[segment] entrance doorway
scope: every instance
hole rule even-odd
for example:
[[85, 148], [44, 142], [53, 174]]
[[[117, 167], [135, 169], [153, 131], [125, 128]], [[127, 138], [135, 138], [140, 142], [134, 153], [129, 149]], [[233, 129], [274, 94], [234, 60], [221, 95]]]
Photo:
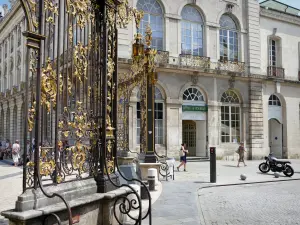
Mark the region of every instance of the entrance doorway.
[[274, 119], [270, 119], [269, 122], [269, 139], [270, 153], [271, 151], [274, 155], [276, 157], [280, 159], [283, 155], [282, 152], [282, 125], [278, 120]]
[[183, 143], [186, 143], [187, 147], [189, 151], [189, 156], [207, 157], [206, 156], [206, 121], [201, 121], [183, 120], [183, 126], [182, 124], [183, 130], [182, 136], [183, 138]]
[[189, 151], [189, 156], [196, 156], [196, 135], [197, 133], [196, 124], [194, 121], [190, 121], [186, 120], [188, 121], [183, 121], [183, 133], [182, 135], [183, 139], [183, 143], [187, 144], [186, 145], [186, 147]]

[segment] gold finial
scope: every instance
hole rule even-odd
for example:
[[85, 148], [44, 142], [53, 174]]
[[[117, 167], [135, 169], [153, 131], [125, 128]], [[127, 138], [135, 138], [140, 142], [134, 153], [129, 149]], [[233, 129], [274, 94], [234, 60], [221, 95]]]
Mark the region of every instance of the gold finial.
[[141, 21], [144, 16], [144, 12], [142, 11], [138, 11], [137, 9], [133, 9], [134, 19], [135, 17], [136, 28], [138, 32], [139, 30]]
[[152, 40], [152, 31], [150, 25], [148, 24], [146, 28], [145, 37], [145, 42], [148, 48], [152, 47], [151, 46]]

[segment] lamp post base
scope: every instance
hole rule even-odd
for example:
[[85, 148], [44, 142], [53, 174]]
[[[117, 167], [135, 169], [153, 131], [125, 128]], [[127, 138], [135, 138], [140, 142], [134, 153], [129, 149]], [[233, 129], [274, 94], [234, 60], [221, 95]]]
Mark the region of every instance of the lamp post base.
[[150, 153], [146, 153], [144, 162], [147, 163], [156, 163], [157, 162], [155, 154], [152, 152]]

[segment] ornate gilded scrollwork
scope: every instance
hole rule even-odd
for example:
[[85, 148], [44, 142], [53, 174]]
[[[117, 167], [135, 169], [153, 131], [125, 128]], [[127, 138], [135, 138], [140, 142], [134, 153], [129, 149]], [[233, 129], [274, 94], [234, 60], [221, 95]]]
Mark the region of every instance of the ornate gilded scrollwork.
[[28, 130], [31, 132], [33, 130], [35, 118], [36, 111], [35, 110], [36, 102], [34, 101], [32, 105], [28, 110]]
[[[42, 72], [41, 81], [41, 103], [46, 106], [46, 107], [49, 113], [51, 106], [51, 102], [55, 108], [56, 102], [56, 96], [58, 91], [57, 84], [57, 76], [55, 70], [53, 70], [51, 60], [52, 59], [48, 58], [46, 66], [46, 68], [43, 68]], [[60, 86], [60, 90], [62, 87], [63, 86]], [[62, 82], [59, 83], [62, 84]]]
[[46, 12], [47, 10], [49, 14], [47, 18], [46, 19], [47, 22], [50, 23], [54, 24], [54, 17], [55, 15], [58, 16], [58, 8], [52, 1], [48, 0], [44, 0], [44, 7]]
[[82, 43], [80, 42], [75, 46], [74, 57], [74, 68], [75, 66], [74, 76], [77, 77], [80, 82], [83, 82], [83, 79], [87, 79], [87, 65], [88, 67], [87, 55], [88, 47], [84, 47]]
[[68, 0], [67, 4], [69, 8], [69, 13], [70, 13], [75, 17], [77, 17], [77, 25], [82, 29], [85, 27], [88, 20], [91, 19], [92, 15], [90, 10], [91, 6], [91, 1], [89, 0]]

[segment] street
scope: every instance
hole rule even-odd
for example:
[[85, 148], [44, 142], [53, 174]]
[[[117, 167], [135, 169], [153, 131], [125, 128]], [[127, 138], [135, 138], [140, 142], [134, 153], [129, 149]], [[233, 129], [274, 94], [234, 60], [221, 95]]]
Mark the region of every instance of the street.
[[300, 181], [290, 181], [286, 182], [282, 182], [248, 185], [232, 186], [203, 189], [198, 192], [199, 196], [198, 199], [200, 207], [200, 210], [204, 218], [203, 224], [210, 225], [265, 225], [269, 224], [276, 225], [293, 225], [300, 224], [299, 216], [300, 214], [300, 197], [300, 188], [299, 190]]

